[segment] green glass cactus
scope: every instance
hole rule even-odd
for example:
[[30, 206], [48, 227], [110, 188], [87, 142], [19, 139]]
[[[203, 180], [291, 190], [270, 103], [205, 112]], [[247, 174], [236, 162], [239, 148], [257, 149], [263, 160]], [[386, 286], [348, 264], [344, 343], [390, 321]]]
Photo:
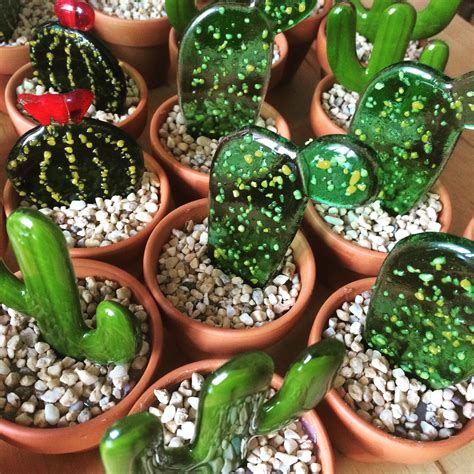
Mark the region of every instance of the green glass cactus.
[[168, 19], [178, 35], [181, 36], [184, 31], [194, 17], [196, 17], [199, 11], [196, 6], [196, 0], [165, 0], [165, 8]]
[[276, 272], [300, 225], [308, 198], [331, 205], [346, 207], [357, 206], [367, 202], [377, 194], [377, 180], [371, 150], [349, 135], [337, 135], [327, 136], [312, 142], [302, 149], [274, 133], [256, 126], [235, 133], [222, 140], [215, 154], [210, 179], [209, 254], [221, 269], [240, 276], [252, 284], [264, 285]]
[[13, 34], [18, 24], [19, 18], [19, 14], [21, 10], [21, 5], [19, 0], [0, 0], [0, 42], [5, 42], [9, 40]]
[[34, 318], [38, 324], [43, 338], [61, 354], [76, 358], [87, 358], [99, 363], [118, 363], [130, 361], [137, 353], [140, 338], [131, 313], [119, 304], [112, 301], [104, 301], [98, 305], [96, 315], [96, 329], [92, 330], [86, 326], [82, 315], [79, 296], [74, 274], [65, 239], [59, 228], [49, 219], [36, 210], [20, 208], [7, 218], [7, 231], [12, 248], [22, 273], [22, 281], [16, 278], [7, 268], [4, 262], [0, 260], [0, 303]]
[[218, 474], [231, 472], [239, 467], [246, 458], [248, 444], [252, 437], [278, 430], [302, 415], [319, 403], [331, 386], [344, 357], [345, 349], [339, 341], [333, 339], [323, 341], [307, 348], [290, 368], [280, 391], [264, 404], [264, 400], [271, 383], [274, 367], [270, 357], [262, 352], [247, 353], [239, 355], [208, 376], [201, 391], [195, 439], [189, 447], [175, 448], [165, 448], [163, 430], [159, 419], [150, 413], [142, 413], [130, 416], [114, 424], [103, 437], [100, 450], [106, 474], [135, 473], [152, 472], [156, 473], [185, 472], [194, 472]]
[[424, 233], [405, 238], [397, 244], [385, 261], [379, 274], [370, 304], [366, 322], [365, 337], [371, 347], [385, 354], [393, 363], [426, 383], [433, 389], [443, 388], [460, 382], [474, 375], [474, 241], [442, 233]]
[[[328, 46], [327, 51], [329, 63], [336, 78], [342, 85], [348, 89], [361, 93], [376, 74], [385, 68], [395, 63], [403, 61], [417, 17], [416, 11], [410, 4], [397, 3], [384, 10], [379, 16], [379, 21], [374, 25], [377, 29], [377, 34], [373, 40], [374, 46], [368, 65], [361, 64], [356, 54], [356, 13], [352, 4], [348, 3], [340, 3], [331, 10], [327, 19], [327, 28]], [[445, 42], [437, 40], [428, 44], [420, 59], [422, 63], [444, 70], [449, 56], [449, 48]]]
[[459, 78], [452, 79], [429, 67], [411, 62], [403, 62], [386, 69], [374, 78], [361, 98], [350, 128], [351, 132], [375, 150], [378, 163], [380, 190], [379, 198], [384, 208], [392, 215], [408, 213], [424, 195], [429, 191], [439, 177], [451, 154], [464, 128], [474, 128], [474, 71]]

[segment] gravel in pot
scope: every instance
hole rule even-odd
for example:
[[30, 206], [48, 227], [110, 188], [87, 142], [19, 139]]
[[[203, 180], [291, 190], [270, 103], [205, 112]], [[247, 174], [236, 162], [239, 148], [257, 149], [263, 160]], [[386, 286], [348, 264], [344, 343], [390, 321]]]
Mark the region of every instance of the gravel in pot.
[[89, 4], [94, 8], [108, 15], [129, 20], [148, 20], [166, 16], [164, 0], [89, 0]]

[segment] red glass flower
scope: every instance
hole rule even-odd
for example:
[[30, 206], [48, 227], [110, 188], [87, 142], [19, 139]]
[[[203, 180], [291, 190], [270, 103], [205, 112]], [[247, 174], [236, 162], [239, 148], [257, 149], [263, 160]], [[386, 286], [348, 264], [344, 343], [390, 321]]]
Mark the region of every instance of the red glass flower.
[[88, 31], [93, 28], [95, 19], [95, 13], [93, 8], [89, 5], [87, 3], [75, 0], [56, 0], [54, 11], [58, 18], [61, 25], [81, 31]]

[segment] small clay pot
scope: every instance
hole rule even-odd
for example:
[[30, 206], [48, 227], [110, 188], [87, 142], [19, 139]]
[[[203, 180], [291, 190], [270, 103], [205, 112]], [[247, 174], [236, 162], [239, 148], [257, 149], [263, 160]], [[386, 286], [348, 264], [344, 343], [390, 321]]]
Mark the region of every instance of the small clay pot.
[[29, 54], [29, 44], [24, 45], [14, 46], [1, 46], [0, 49], [0, 111], [6, 112], [6, 110], [4, 98], [6, 86], [10, 78], [17, 70], [30, 61]]
[[471, 218], [471, 219], [466, 228], [463, 234], [464, 237], [470, 239], [470, 240], [474, 240], [474, 218]]
[[327, 44], [326, 25], [328, 19], [324, 18], [321, 23], [318, 32], [316, 42], [316, 56], [321, 69], [321, 75], [332, 75], [332, 70], [329, 64], [327, 54]]
[[144, 258], [144, 275], [146, 283], [163, 312], [170, 327], [184, 353], [192, 360], [204, 358], [228, 357], [244, 351], [259, 350], [267, 348], [287, 337], [298, 322], [308, 304], [316, 282], [316, 266], [313, 254], [309, 245], [302, 233], [298, 232], [292, 244], [295, 263], [300, 275], [301, 289], [295, 304], [287, 313], [279, 318], [260, 327], [244, 329], [226, 329], [213, 327], [192, 319], [175, 308], [162, 292], [157, 282], [157, 264], [161, 254], [163, 246], [167, 243], [173, 229], [182, 229], [187, 221], [192, 220], [196, 223], [201, 222], [209, 215], [208, 199], [201, 199], [182, 206], [170, 213], [154, 230], [146, 246]]
[[[17, 132], [20, 136], [38, 125], [39, 124], [29, 117], [24, 115], [17, 107], [17, 89], [22, 83], [25, 78], [31, 78], [33, 75], [32, 63], [28, 63], [19, 69], [10, 79], [6, 87], [5, 96], [6, 108]], [[146, 126], [148, 110], [148, 89], [144, 80], [140, 73], [134, 68], [128, 64], [122, 62], [121, 66], [127, 74], [133, 78], [139, 89], [140, 100], [133, 114], [115, 125], [129, 135], [137, 139], [142, 133]]]
[[332, 6], [333, 0], [325, 0], [323, 10], [317, 15], [312, 15], [294, 27], [286, 31], [285, 35], [288, 42], [289, 49], [288, 58], [283, 75], [283, 83], [289, 82], [297, 71], [304, 60], [311, 46], [315, 40], [321, 23], [328, 13]]
[[95, 8], [95, 24], [93, 33], [101, 39], [113, 53], [117, 57], [130, 64], [140, 72], [150, 89], [155, 88], [165, 83], [168, 66], [168, 38], [171, 25], [166, 17], [144, 20], [129, 20], [107, 15]]
[[[173, 107], [178, 104], [178, 96], [173, 96], [162, 103], [153, 115], [150, 126], [150, 139], [153, 155], [160, 163], [167, 172], [173, 187], [181, 194], [175, 198], [178, 202], [183, 200], [183, 196], [186, 201], [207, 197], [209, 190], [209, 174], [201, 172], [179, 162], [174, 156], [161, 142], [159, 135], [159, 131], [166, 120]], [[261, 112], [261, 117], [266, 118], [273, 117], [276, 122], [276, 127], [279, 134], [290, 140], [290, 130], [287, 123], [281, 114], [275, 109], [267, 103], [264, 103]]]
[[[368, 276], [376, 276], [379, 271], [388, 253], [367, 249], [347, 240], [332, 230], [316, 210], [311, 201], [306, 210], [303, 223], [304, 229], [319, 260], [323, 261], [325, 265], [319, 267], [328, 269], [328, 274], [322, 275], [324, 279], [339, 285], [346, 283], [352, 279]], [[443, 206], [438, 219], [442, 225], [441, 232], [449, 232], [452, 224], [452, 208], [450, 196], [446, 187], [439, 183], [435, 186], [434, 191], [440, 195], [440, 200]]]
[[[281, 33], [275, 36], [275, 43], [279, 46], [280, 56], [279, 60], [272, 64], [271, 71], [271, 78], [269, 86], [269, 90], [275, 87], [281, 82], [284, 72], [288, 56], [288, 43], [285, 34]], [[168, 82], [172, 85], [176, 84], [178, 65], [178, 59], [179, 51], [175, 29], [173, 27], [170, 31], [168, 44], [170, 64], [168, 72]]]
[[[339, 451], [351, 459], [364, 462], [387, 462], [403, 464], [418, 464], [432, 462], [454, 452], [474, 439], [474, 420], [469, 421], [460, 433], [445, 440], [424, 442], [409, 440], [389, 434], [375, 427], [357, 415], [345, 401], [341, 398], [336, 389], [332, 389], [326, 396], [317, 409], [329, 433], [331, 440]], [[308, 346], [320, 341], [329, 319], [344, 302], [353, 301], [354, 297], [371, 288], [375, 283], [375, 278], [369, 278], [349, 283], [338, 290], [329, 297], [318, 312], [309, 337]]]
[[25, 427], [0, 418], [0, 438], [20, 448], [35, 452], [47, 454], [60, 454], [86, 451], [97, 447], [106, 429], [113, 423], [127, 414], [133, 405], [155, 378], [162, 357], [163, 347], [163, 329], [160, 314], [152, 297], [146, 288], [136, 279], [121, 269], [97, 261], [82, 259], [73, 260], [74, 269], [78, 278], [93, 277], [115, 281], [122, 285], [130, 288], [133, 295], [133, 301], [143, 306], [148, 315], [149, 329], [150, 357], [144, 372], [135, 386], [125, 398], [114, 407], [85, 423], [63, 428], [39, 428]]
[[[209, 360], [203, 360], [182, 366], [176, 369], [162, 377], [151, 386], [140, 398], [131, 409], [130, 414], [141, 413], [157, 403], [157, 401], [154, 390], [164, 389], [173, 390], [183, 381], [191, 378], [192, 374], [196, 372], [206, 376], [220, 367], [228, 360], [224, 359], [211, 359]], [[303, 425], [305, 431], [316, 444], [317, 449], [316, 453], [318, 460], [322, 466], [322, 472], [325, 474], [334, 474], [335, 470], [334, 456], [332, 447], [329, 438], [323, 425], [314, 410], [309, 410], [300, 420]], [[276, 390], [280, 389], [283, 379], [275, 373], [270, 384]]]
[[1, 203], [0, 204], [0, 259], [4, 256], [7, 250], [8, 244], [8, 238], [6, 233], [5, 222], [5, 216], [3, 207]]
[[[162, 167], [149, 154], [145, 153], [145, 168], [149, 171], [153, 172], [158, 178], [160, 182], [160, 208], [151, 221], [139, 232], [135, 235], [119, 242], [105, 247], [87, 248], [70, 248], [70, 254], [72, 258], [81, 258], [92, 259], [113, 264], [126, 270], [137, 276], [141, 271], [142, 259], [146, 243], [152, 231], [168, 212], [171, 208], [171, 198], [169, 181]], [[7, 181], [4, 192], [4, 200], [5, 212], [8, 217], [20, 204], [20, 199], [10, 181]]]

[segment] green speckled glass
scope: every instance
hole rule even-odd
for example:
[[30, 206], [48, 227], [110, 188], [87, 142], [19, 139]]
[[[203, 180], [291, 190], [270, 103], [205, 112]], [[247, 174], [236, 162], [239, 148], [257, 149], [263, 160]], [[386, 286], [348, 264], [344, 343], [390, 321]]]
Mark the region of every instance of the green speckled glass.
[[209, 252], [216, 264], [223, 270], [240, 276], [253, 285], [264, 285], [277, 271], [299, 227], [309, 197], [336, 206], [349, 207], [363, 204], [376, 194], [376, 178], [370, 150], [352, 137], [340, 135], [328, 136], [312, 142], [302, 150], [295, 145], [274, 133], [262, 128], [252, 127], [235, 133], [222, 140], [215, 154], [210, 180]]
[[408, 213], [435, 183], [447, 162], [463, 129], [474, 127], [474, 72], [456, 79], [451, 79], [431, 68], [417, 63], [403, 62], [392, 66], [382, 71], [368, 86], [360, 101], [350, 129], [361, 140], [373, 148], [377, 154], [381, 189], [379, 197], [385, 209], [393, 215]]
[[270, 387], [274, 369], [272, 359], [264, 353], [256, 352], [238, 355], [207, 377], [200, 394], [195, 438], [190, 445], [179, 448], [164, 448], [163, 429], [159, 419], [150, 413], [135, 414], [115, 423], [104, 436], [99, 447], [106, 474], [122, 474], [187, 472], [211, 474], [229, 474], [241, 466], [246, 457], [250, 440], [255, 436], [279, 430], [318, 404], [332, 386], [334, 378], [344, 358], [345, 348], [341, 342], [329, 338], [305, 349], [289, 369], [283, 385], [277, 394], [264, 403]]
[[474, 241], [443, 233], [424, 233], [408, 237], [399, 242], [386, 259], [379, 274], [370, 304], [365, 331], [365, 338], [371, 347], [383, 353], [395, 364], [436, 390], [461, 382], [474, 374]]

